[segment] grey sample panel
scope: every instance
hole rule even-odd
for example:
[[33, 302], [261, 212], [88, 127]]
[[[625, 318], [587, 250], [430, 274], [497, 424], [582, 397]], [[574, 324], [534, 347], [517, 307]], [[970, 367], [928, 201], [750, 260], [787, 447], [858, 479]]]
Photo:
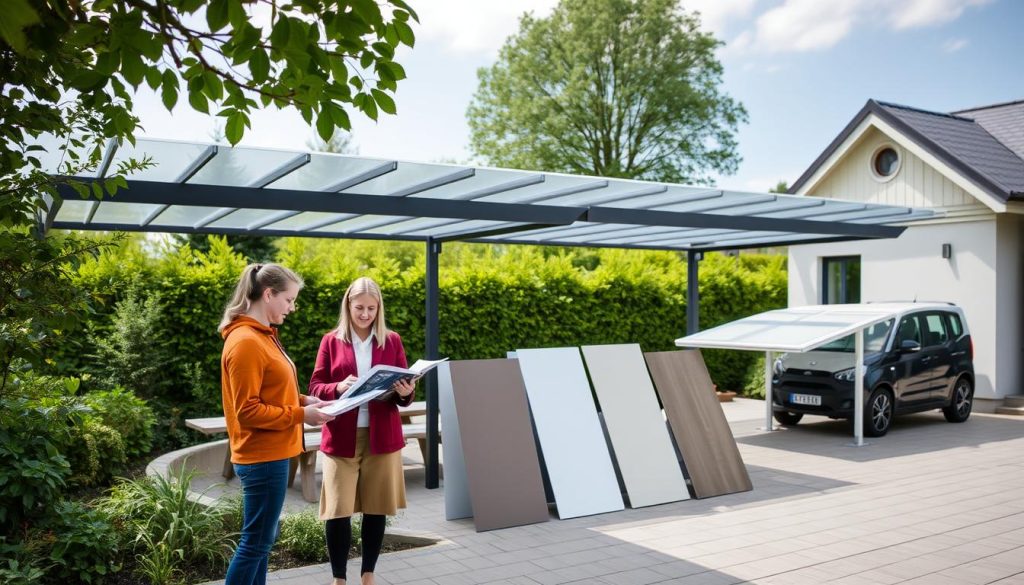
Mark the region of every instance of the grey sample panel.
[[652, 377], [665, 409], [671, 428], [690, 478], [696, 497], [701, 498], [752, 490], [752, 484], [718, 400], [699, 349], [683, 351], [649, 352], [644, 354]]
[[632, 507], [648, 506], [686, 499], [690, 497], [640, 348], [638, 344], [585, 346], [581, 348], [599, 401], [614, 453]]
[[446, 362], [437, 366], [438, 395], [440, 409], [444, 479], [445, 515], [446, 520], [452, 520], [471, 517], [473, 515], [465, 464], [450, 371], [450, 363]]
[[560, 518], [568, 518], [621, 510], [624, 506], [608, 447], [606, 443], [578, 348], [519, 349], [517, 354], [543, 456]]
[[[451, 361], [449, 368], [474, 521], [477, 531], [482, 531], [547, 521], [549, 516], [523, 380], [515, 359]], [[449, 472], [446, 467], [446, 491]]]

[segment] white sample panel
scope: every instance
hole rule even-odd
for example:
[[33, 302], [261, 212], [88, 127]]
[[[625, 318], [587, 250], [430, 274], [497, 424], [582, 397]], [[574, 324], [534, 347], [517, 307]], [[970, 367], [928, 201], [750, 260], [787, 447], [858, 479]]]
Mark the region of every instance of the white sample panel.
[[578, 348], [547, 348], [543, 349], [519, 349], [517, 353], [538, 438], [560, 518], [570, 518], [625, 509], [608, 448], [604, 436]]
[[604, 418], [615, 456], [632, 508], [688, 499], [689, 495], [641, 350], [638, 344], [583, 346], [582, 350]]
[[437, 367], [438, 392], [441, 424], [443, 471], [443, 483], [445, 502], [445, 519], [450, 520], [472, 517], [473, 514], [459, 427], [449, 364], [445, 362]]

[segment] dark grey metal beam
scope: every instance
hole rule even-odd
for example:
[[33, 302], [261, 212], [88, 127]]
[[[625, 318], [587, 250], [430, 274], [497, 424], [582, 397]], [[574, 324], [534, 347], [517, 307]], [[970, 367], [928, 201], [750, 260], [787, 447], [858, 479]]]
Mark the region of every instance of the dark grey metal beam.
[[[576, 221], [587, 214], [587, 208], [517, 204], [505, 204], [469, 201], [453, 201], [423, 198], [362, 195], [275, 189], [253, 189], [244, 187], [192, 184], [174, 184], [154, 182], [128, 181], [128, 189], [119, 190], [115, 201], [129, 203], [165, 204], [171, 200], [175, 205], [280, 210], [450, 218], [561, 224]], [[63, 194], [75, 194], [69, 187], [59, 187]], [[301, 236], [302, 231], [291, 234]]]
[[687, 286], [686, 309], [686, 330], [688, 336], [699, 332], [699, 263], [703, 258], [703, 252], [691, 250], [687, 252]]
[[835, 223], [809, 220], [720, 215], [705, 213], [672, 212], [601, 207], [590, 207], [586, 220], [597, 223], [613, 223], [666, 226], [788, 232], [833, 235], [854, 235], [866, 238], [882, 238], [897, 237], [904, 231], [904, 227]]
[[[427, 360], [439, 360], [439, 283], [438, 272], [441, 243], [428, 238], [426, 253], [425, 284], [426, 297], [425, 302], [425, 352]], [[439, 412], [437, 372], [434, 368], [425, 377], [425, 391], [427, 407], [426, 421], [427, 451], [424, 463], [426, 469], [425, 488], [436, 489], [439, 485], [439, 462], [438, 458], [439, 430]]]
[[195, 228], [191, 226], [169, 225], [146, 225], [97, 223], [87, 224], [76, 221], [53, 221], [52, 229], [112, 231], [151, 233], [211, 234], [220, 235], [240, 235], [282, 237], [312, 237], [317, 238], [340, 239], [390, 240], [422, 242], [426, 241], [427, 237], [401, 236], [388, 236], [380, 234], [372, 234], [325, 232], [303, 232], [292, 230], [270, 229], [250, 230], [246, 228], [211, 227]]
[[444, 242], [470, 240], [474, 240], [487, 237], [527, 231], [551, 227], [551, 224], [521, 224], [514, 226], [509, 226], [506, 224], [501, 224], [505, 227], [497, 227], [450, 235], [442, 237], [432, 237], [433, 241]]
[[[96, 173], [96, 179], [101, 180], [105, 178], [112, 163], [115, 154], [120, 144], [118, 139], [110, 138], [107, 143], [99, 166]], [[95, 199], [90, 202], [86, 217], [86, 224], [91, 223], [98, 209], [100, 201]]]

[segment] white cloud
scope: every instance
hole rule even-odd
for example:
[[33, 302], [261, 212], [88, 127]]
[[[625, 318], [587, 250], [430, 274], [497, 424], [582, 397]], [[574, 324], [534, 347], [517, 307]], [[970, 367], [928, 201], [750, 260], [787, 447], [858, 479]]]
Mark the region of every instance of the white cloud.
[[961, 38], [957, 39], [950, 39], [945, 42], [942, 47], [943, 51], [947, 53], [953, 53], [958, 51], [964, 48], [969, 45], [969, 41], [966, 39]]
[[518, 20], [523, 13], [532, 11], [538, 17], [547, 16], [557, 4], [557, 0], [518, 0], [514, 2], [500, 2], [473, 0], [430, 0], [415, 6], [419, 19], [419, 24], [415, 29], [418, 38], [443, 44], [447, 50], [459, 53], [475, 53], [484, 52], [495, 54], [507, 38], [518, 30]]
[[680, 0], [680, 5], [688, 11], [699, 11], [703, 29], [714, 34], [718, 37], [722, 38], [727, 25], [732, 21], [748, 18], [752, 13], [754, 7], [758, 0]]
[[[906, 0], [899, 2], [883, 0], [786, 0], [782, 4], [763, 13], [756, 19], [753, 28], [742, 31], [730, 44], [729, 51], [735, 53], [776, 53], [824, 50], [836, 45], [860, 25], [876, 25], [881, 22], [883, 26], [897, 31], [921, 27], [941, 25], [958, 19], [968, 7], [985, 5], [992, 0]], [[888, 16], [880, 20], [881, 15]]]

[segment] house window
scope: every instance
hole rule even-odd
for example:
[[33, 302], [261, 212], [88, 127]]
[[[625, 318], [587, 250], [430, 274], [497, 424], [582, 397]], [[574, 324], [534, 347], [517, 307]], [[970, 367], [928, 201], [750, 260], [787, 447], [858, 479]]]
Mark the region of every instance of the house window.
[[823, 304], [859, 303], [861, 298], [860, 289], [860, 256], [855, 256], [823, 258], [823, 271], [822, 300]]
[[875, 150], [871, 157], [870, 162], [871, 171], [872, 175], [876, 180], [884, 182], [891, 180], [897, 173], [900, 169], [901, 161], [899, 153], [893, 145], [885, 144]]

